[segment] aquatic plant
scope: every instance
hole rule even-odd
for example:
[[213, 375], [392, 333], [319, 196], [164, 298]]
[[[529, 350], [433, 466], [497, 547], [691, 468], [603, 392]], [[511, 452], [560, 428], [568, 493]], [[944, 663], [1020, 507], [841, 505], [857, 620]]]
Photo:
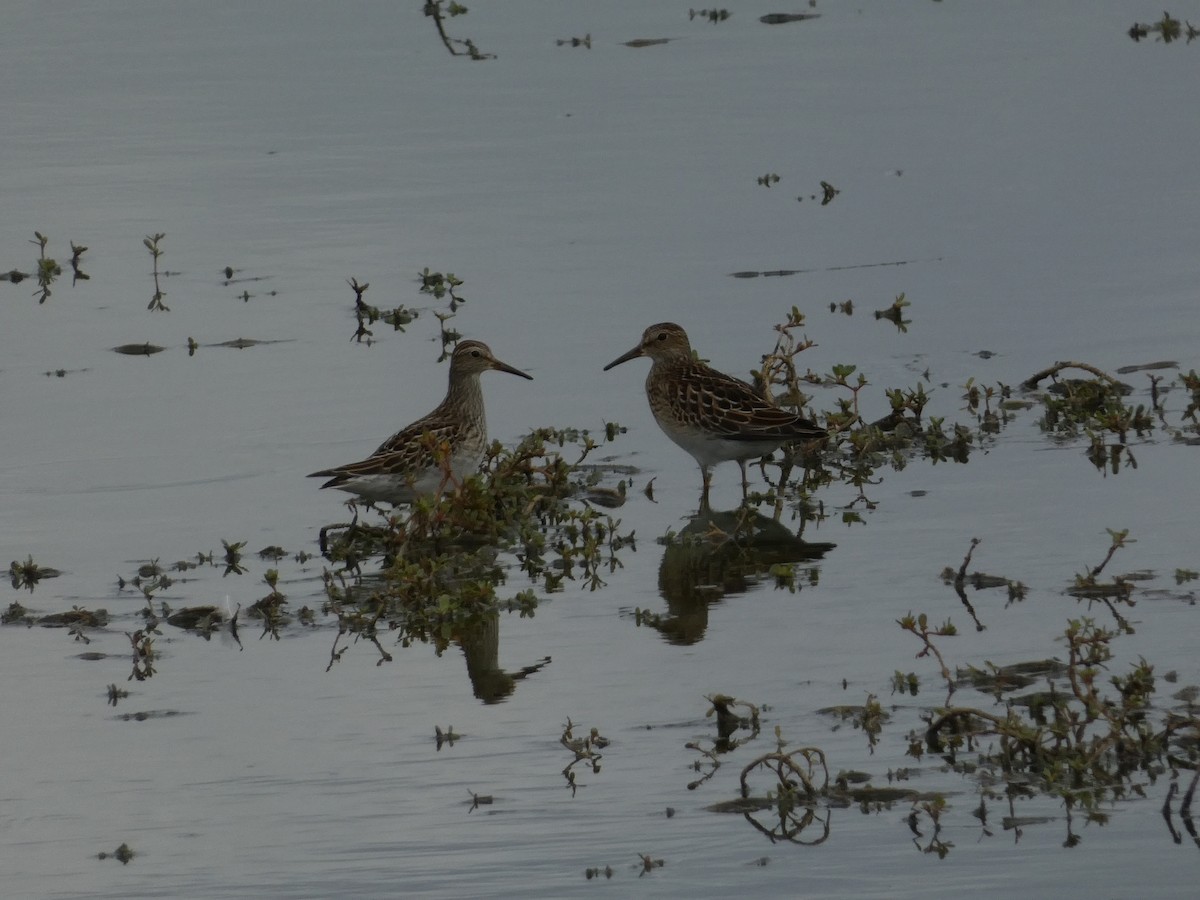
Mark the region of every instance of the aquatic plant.
[[12, 560], [9, 570], [10, 581], [14, 589], [24, 588], [32, 593], [37, 584], [43, 579], [57, 577], [61, 575], [60, 571], [51, 567], [38, 565], [34, 560], [32, 555], [28, 555], [25, 561]]
[[[975, 782], [980, 799], [972, 813], [988, 837], [988, 801], [1007, 800], [1010, 810], [1003, 827], [1016, 831], [1040, 819], [1016, 816], [1011, 807], [1018, 798], [1056, 798], [1066, 811], [1067, 847], [1078, 842], [1073, 815], [1081, 812], [1086, 821], [1106, 821], [1106, 805], [1145, 793], [1146, 786], [1162, 775], [1195, 769], [1200, 746], [1200, 716], [1194, 703], [1200, 692], [1192, 686], [1174, 695], [1185, 705], [1161, 710], [1154, 701], [1159, 676], [1148, 660], [1134, 659], [1122, 673], [1108, 671], [1116, 659], [1115, 642], [1133, 629], [1114, 604], [1134, 605], [1132, 576], [1114, 576], [1111, 586], [1098, 581], [1117, 553], [1133, 544], [1126, 530], [1109, 530], [1111, 544], [1101, 561], [1077, 576], [1065, 593], [1108, 609], [1115, 625], [1107, 627], [1088, 615], [1068, 620], [1061, 637], [1067, 656], [1001, 666], [988, 662], [951, 668], [943, 644], [959, 634], [950, 620], [934, 626], [923, 613], [904, 616], [897, 623], [922, 643], [916, 657], [932, 659], [947, 690], [946, 702], [919, 713], [924, 726], [907, 734], [907, 753], [919, 762], [932, 753], [958, 774]], [[715, 812], [736, 812], [771, 839], [818, 844], [830, 835], [829, 808], [856, 802], [864, 811], [910, 803], [908, 824], [919, 850], [943, 858], [955, 846], [942, 838], [943, 821], [954, 809], [943, 793], [921, 793], [906, 787], [872, 787], [869, 774], [843, 772], [831, 780], [825, 752], [819, 747], [790, 748], [776, 727], [776, 749], [753, 757], [742, 769], [739, 799], [720, 802], [708, 808]], [[825, 708], [819, 712], [853, 724], [867, 735], [871, 752], [886, 738], [891, 717], [873, 695], [864, 704]], [[1200, 777], [1195, 775], [1184, 792], [1173, 782], [1164, 807], [1164, 817], [1174, 837], [1172, 800], [1180, 795], [1178, 815], [1184, 829], [1195, 835], [1190, 804]], [[690, 742], [686, 746], [703, 754], [694, 767], [705, 774], [687, 785], [691, 791], [711, 780], [729, 747]], [[962, 595], [963, 584], [973, 579], [981, 588], [1012, 586], [1011, 579], [967, 574], [970, 551], [957, 571], [947, 568], [942, 577]], [[951, 702], [957, 690], [972, 689], [990, 696], [999, 709]], [[917, 696], [921, 678], [915, 673], [894, 673], [892, 682], [897, 691]], [[713, 715], [729, 729], [735, 722], [714, 703]], [[890, 769], [888, 782], [909, 780], [911, 772]]]
[[1186, 20], [1182, 23], [1168, 12], [1164, 11], [1161, 19], [1151, 23], [1134, 23], [1126, 33], [1136, 42], [1148, 37], [1152, 34], [1156, 35], [1156, 41], [1167, 45], [1184, 37], [1189, 45], [1200, 33], [1200, 29]]
[[[348, 523], [323, 528], [321, 549], [334, 568], [326, 568], [323, 579], [326, 596], [324, 612], [337, 616], [339, 628], [330, 663], [341, 658], [340, 640], [347, 635], [374, 643], [383, 662], [391, 658], [377, 641], [381, 630], [397, 630], [400, 643], [430, 642], [441, 649], [486, 617], [505, 610], [533, 616], [539, 601], [531, 589], [502, 599], [497, 592], [511, 566], [548, 592], [560, 590], [565, 579], [578, 580], [592, 591], [602, 586], [605, 572], [619, 567], [618, 550], [633, 542], [633, 534], [620, 534], [620, 523], [588, 502], [604, 471], [603, 467], [584, 468], [581, 464], [600, 443], [586, 431], [539, 429], [510, 449], [494, 441], [485, 458], [481, 475], [468, 478], [451, 494], [421, 499], [385, 513], [368, 509], [366, 522], [353, 500], [354, 518]], [[383, 561], [378, 571], [364, 572], [364, 564], [375, 557]], [[568, 462], [559, 448], [576, 447], [576, 457]]]
[[[38, 247], [39, 254], [32, 273], [15, 268], [0, 273], [0, 281], [8, 281], [15, 285], [29, 278], [36, 277], [39, 288], [32, 295], [38, 298], [39, 305], [44, 304], [52, 295], [51, 285], [62, 275], [62, 268], [55, 258], [47, 256], [46, 250], [50, 239], [39, 231], [34, 230], [35, 237], [29, 242]], [[69, 262], [73, 270], [72, 287], [80, 281], [90, 280], [90, 276], [81, 270], [81, 257], [89, 248], [70, 241], [72, 256]]]
[[575, 37], [566, 39], [556, 39], [556, 46], [562, 46], [583, 47], [590, 49], [592, 44], [590, 32], [582, 38]]
[[732, 14], [728, 10], [723, 8], [714, 10], [705, 9], [699, 10], [689, 9], [688, 14], [689, 20], [693, 20], [697, 18], [702, 18], [713, 24], [727, 20]]
[[278, 590], [279, 571], [269, 568], [262, 578], [270, 589], [270, 593], [253, 604], [248, 608], [247, 613], [251, 618], [261, 619], [263, 626], [263, 631], [259, 638], [269, 635], [277, 641], [281, 638], [280, 631], [289, 621], [282, 608], [287, 604], [287, 597]]
[[[1150, 374], [1150, 403], [1130, 404], [1126, 399], [1134, 389], [1111, 375], [1082, 361], [1057, 362], [1012, 385], [1001, 382], [990, 384], [969, 377], [962, 387], [960, 410], [971, 416], [968, 421], [949, 422], [945, 415], [930, 414], [935, 393], [927, 388], [928, 371], [915, 386], [881, 388], [891, 412], [870, 423], [861, 416], [867, 389], [876, 389], [858, 364], [834, 364], [826, 374], [800, 368], [800, 355], [815, 344], [805, 331], [808, 317], [794, 306], [776, 327], [775, 345], [751, 374], [757, 390], [780, 406], [803, 414], [824, 426], [832, 435], [825, 448], [796, 457], [785, 452], [781, 461], [765, 460], [759, 465], [770, 489], [749, 498], [756, 504], [773, 504], [778, 519], [786, 504], [801, 523], [828, 519], [834, 488], [851, 488], [853, 497], [836, 507], [846, 525], [862, 522], [855, 508], [874, 510], [876, 503], [868, 494], [887, 468], [901, 470], [913, 461], [968, 463], [976, 450], [990, 446], [1023, 410], [1042, 408], [1038, 426], [1057, 442], [1085, 442], [1084, 456], [1102, 473], [1113, 474], [1138, 467], [1132, 443], [1162, 429], [1179, 442], [1194, 442], [1200, 434], [1200, 377], [1193, 371], [1164, 386], [1165, 376]], [[913, 304], [901, 292], [889, 308], [878, 311], [875, 317], [891, 321], [903, 332], [912, 322], [904, 317]], [[814, 409], [812, 388], [835, 390], [832, 408]], [[1122, 368], [1121, 373], [1177, 368], [1177, 363], [1164, 361]], [[1187, 398], [1177, 421], [1164, 400], [1176, 394]], [[850, 314], [852, 301], [829, 304], [830, 311]], [[1068, 370], [1081, 370], [1091, 378], [1063, 378]], [[802, 463], [799, 478], [790, 477], [797, 463]], [[778, 477], [768, 477], [768, 468], [779, 468]]]
[[438, 34], [447, 51], [454, 56], [466, 56], [474, 61], [496, 59], [495, 54], [481, 52], [470, 39], [450, 38], [446, 31], [445, 18], [463, 16], [469, 12], [468, 8], [452, 0], [427, 0], [423, 8], [423, 15], [433, 19]]
[[119, 861], [126, 866], [136, 855], [127, 843], [123, 843], [111, 853], [103, 851], [97, 854], [97, 859], [104, 860], [111, 857]]
[[159, 278], [159, 261], [164, 252], [158, 244], [165, 237], [165, 233], [155, 233], [144, 238], [143, 243], [152, 257], [153, 269], [154, 293], [147, 309], [153, 311], [170, 311], [164, 303], [165, 293], [161, 288]]
[[581, 764], [590, 769], [594, 775], [601, 771], [602, 752], [611, 742], [602, 736], [597, 728], [592, 727], [585, 737], [577, 738], [574, 734], [574, 724], [569, 718], [559, 739], [560, 744], [572, 754], [573, 758], [563, 769], [562, 773], [573, 796], [582, 785], [577, 781], [575, 767]]

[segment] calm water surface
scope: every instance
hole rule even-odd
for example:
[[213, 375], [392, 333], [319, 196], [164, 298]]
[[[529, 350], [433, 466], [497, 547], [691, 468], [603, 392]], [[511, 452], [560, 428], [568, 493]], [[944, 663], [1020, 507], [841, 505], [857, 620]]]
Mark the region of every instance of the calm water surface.
[[[1194, 592], [1170, 576], [1196, 559], [1196, 451], [1157, 434], [1135, 445], [1138, 469], [1101, 477], [1076, 445], [1050, 446], [1026, 412], [967, 466], [914, 464], [869, 489], [877, 508], [851, 527], [835, 516], [805, 537], [836, 543], [794, 593], [761, 583], [692, 610], [691, 643], [673, 643], [633, 619], [637, 608], [668, 614], [658, 536], [684, 525], [698, 498], [698, 469], [655, 428], [641, 391], [645, 362], [599, 373], [653, 321], [678, 320], [716, 366], [743, 376], [773, 344], [772, 328], [794, 304], [807, 314], [812, 370], [853, 362], [870, 378], [863, 415], [884, 413], [883, 387], [926, 384], [932, 414], [958, 420], [965, 381], [1014, 384], [1061, 358], [1113, 368], [1165, 358], [1197, 366], [1196, 254], [1200, 217], [1194, 188], [1196, 45], [1131, 42], [1125, 29], [1162, 11], [1119, 1], [1052, 9], [1036, 3], [818, 6], [819, 20], [767, 27], [757, 6], [715, 26], [655, 3], [480, 4], [448, 27], [499, 58], [481, 63], [449, 56], [417, 3], [85, 4], [10, 3], [1, 37], [5, 178], [0, 270], [33, 268], [35, 228], [61, 262], [79, 242], [90, 282], [59, 281], [44, 306], [22, 285], [0, 284], [0, 549], [65, 571], [18, 600], [40, 613], [105, 606], [113, 620], [84, 647], [59, 630], [0, 628], [4, 723], [0, 848], [6, 895], [24, 897], [564, 896], [609, 889], [624, 894], [849, 897], [952, 895], [1190, 896], [1200, 874], [1200, 848], [1172, 842], [1160, 815], [1167, 778], [1096, 825], [1072, 824], [1053, 800], [1023, 801], [1012, 813], [1047, 818], [1016, 837], [993, 804], [984, 834], [974, 784], [904, 755], [920, 710], [940, 702], [934, 666], [894, 621], [911, 609], [961, 628], [941, 646], [952, 666], [1061, 656], [1065, 620], [1089, 612], [1062, 591], [1108, 548], [1107, 528], [1129, 528], [1137, 540], [1112, 566], [1153, 572], [1114, 671], [1141, 655], [1178, 677], [1159, 697], [1198, 680]], [[461, 649], [394, 648], [390, 665], [357, 646], [327, 673], [331, 621], [273, 642], [243, 628], [244, 649], [165, 628], [155, 677], [127, 682], [141, 595], [115, 586], [149, 558], [169, 562], [235, 542], [313, 552], [317, 529], [345, 512], [303, 474], [360, 456], [440, 399], [446, 378], [430, 313], [401, 334], [377, 325], [375, 345], [355, 344], [349, 277], [370, 283], [370, 303], [422, 306], [414, 275], [425, 266], [461, 276], [467, 302], [452, 324], [536, 379], [484, 378], [492, 434], [510, 442], [536, 425], [627, 426], [611, 453], [641, 470], [620, 519], [641, 538], [596, 593], [571, 585], [527, 619], [501, 618], [497, 662], [510, 673], [552, 657], [498, 705], [479, 702]], [[919, 788], [947, 793], [941, 860], [906, 825], [909, 808], [829, 811], [829, 838], [815, 847], [771, 844], [740, 817], [706, 810], [737, 795], [737, 772], [771, 745], [775, 725], [792, 745], [819, 745], [835, 770], [867, 770], [877, 785], [908, 765]], [[718, 691], [764, 706], [764, 736], [737, 751], [695, 792], [692, 741], [714, 736], [704, 696]], [[268, 564], [252, 556], [242, 577], [201, 567], [161, 597], [173, 606], [253, 604]], [[983, 539], [971, 567], [1026, 583], [1029, 597], [1007, 608], [1000, 591], [971, 596], [986, 631], [976, 632], [939, 571], [960, 564], [971, 536]], [[572, 795], [558, 738], [567, 720], [611, 738], [602, 769]], [[878, 746], [816, 710], [873, 695], [896, 707]], [[320, 561], [280, 563], [292, 607], [320, 604]], [[154, 288], [144, 236], [162, 232], [168, 312], [147, 312]], [[870, 316], [903, 291], [913, 305], [907, 334]], [[916, 671], [931, 690], [915, 698], [889, 694], [892, 673]], [[717, 469], [714, 505], [737, 504], [737, 469]], [[110, 352], [135, 341], [168, 348], [147, 359]], [[125, 842], [138, 854], [128, 866], [95, 857]], [[243, 350], [206, 346], [240, 337], [277, 341]], [[452, 726], [465, 739], [437, 749], [433, 728]], [[828, 207], [812, 199], [824, 179], [843, 191]], [[606, 888], [583, 878], [589, 866], [614, 868]], [[104, 702], [109, 683], [132, 691], [115, 709]], [[731, 272], [788, 270], [798, 274], [735, 280]], [[639, 853], [666, 863], [639, 879]], [[555, 45], [590, 33], [591, 49]], [[828, 312], [853, 298], [853, 318]], [[472, 791], [495, 800], [472, 811]]]

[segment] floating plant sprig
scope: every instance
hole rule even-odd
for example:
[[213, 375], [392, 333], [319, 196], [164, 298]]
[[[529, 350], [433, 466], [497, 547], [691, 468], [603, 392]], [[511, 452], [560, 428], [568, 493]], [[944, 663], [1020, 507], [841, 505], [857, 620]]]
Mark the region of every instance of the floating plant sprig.
[[163, 302], [166, 295], [161, 288], [159, 278], [159, 260], [164, 252], [159, 246], [159, 242], [165, 237], [165, 233], [155, 233], [144, 238], [143, 243], [152, 256], [153, 266], [154, 293], [147, 309], [153, 311], [169, 311], [169, 307]]

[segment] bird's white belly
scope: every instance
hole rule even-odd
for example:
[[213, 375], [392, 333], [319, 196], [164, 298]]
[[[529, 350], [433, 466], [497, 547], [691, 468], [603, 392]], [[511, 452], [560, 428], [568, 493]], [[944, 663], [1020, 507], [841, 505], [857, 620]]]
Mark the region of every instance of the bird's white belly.
[[688, 452], [701, 466], [711, 466], [725, 461], [755, 459], [772, 452], [786, 442], [773, 439], [761, 440], [732, 440], [711, 436], [698, 430], [676, 427], [672, 425], [659, 422], [665, 434], [673, 441]]
[[451, 455], [449, 469], [452, 477], [448, 477], [444, 467], [432, 467], [404, 474], [394, 473], [366, 474], [355, 476], [337, 488], [356, 494], [371, 502], [409, 503], [418, 498], [452, 490], [464, 479], [476, 473], [482, 460], [483, 453], [456, 453]]

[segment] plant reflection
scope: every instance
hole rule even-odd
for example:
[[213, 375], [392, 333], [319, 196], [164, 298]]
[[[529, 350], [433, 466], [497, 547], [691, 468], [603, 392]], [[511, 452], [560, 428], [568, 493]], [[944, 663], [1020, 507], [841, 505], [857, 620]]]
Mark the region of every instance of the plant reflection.
[[[549, 656], [511, 672], [499, 665], [499, 613], [516, 611], [522, 618], [534, 616], [540, 599], [532, 587], [503, 598], [500, 592], [511, 572], [519, 570], [547, 593], [561, 590], [565, 580], [577, 580], [593, 591], [604, 586], [602, 574], [619, 568], [618, 550], [632, 543], [632, 534], [620, 535], [618, 522], [592, 505], [606, 489], [598, 483], [610, 473], [605, 465], [581, 467], [580, 462], [610, 437], [597, 442], [586, 431], [538, 429], [512, 449], [493, 443], [480, 475], [467, 478], [449, 495], [421, 498], [387, 512], [377, 510], [361, 522], [356, 508], [352, 522], [323, 527], [321, 547], [331, 566], [322, 573], [326, 598], [322, 611], [337, 616], [338, 632], [330, 652], [330, 669], [354, 642], [373, 643], [382, 664], [393, 658], [381, 642], [386, 632], [394, 632], [402, 648], [418, 642], [432, 645], [440, 656], [453, 641], [462, 647], [474, 695], [486, 704], [501, 703], [513, 693], [517, 683], [550, 663]], [[579, 453], [571, 463], [559, 451], [575, 444]], [[378, 570], [368, 567], [377, 558]]]
[[752, 791], [748, 778], [753, 772], [766, 772], [768, 787], [756, 811], [774, 810], [778, 820], [768, 825], [757, 820], [750, 809], [742, 811], [746, 821], [773, 841], [784, 840], [794, 843], [812, 845], [823, 843], [830, 836], [830, 811], [814, 809], [815, 799], [828, 790], [829, 774], [823, 751], [813, 747], [803, 747], [788, 753], [783, 752], [783, 743], [780, 738], [780, 748], [775, 752], [766, 754], [749, 763], [741, 772], [741, 790], [743, 802], [752, 800]]

